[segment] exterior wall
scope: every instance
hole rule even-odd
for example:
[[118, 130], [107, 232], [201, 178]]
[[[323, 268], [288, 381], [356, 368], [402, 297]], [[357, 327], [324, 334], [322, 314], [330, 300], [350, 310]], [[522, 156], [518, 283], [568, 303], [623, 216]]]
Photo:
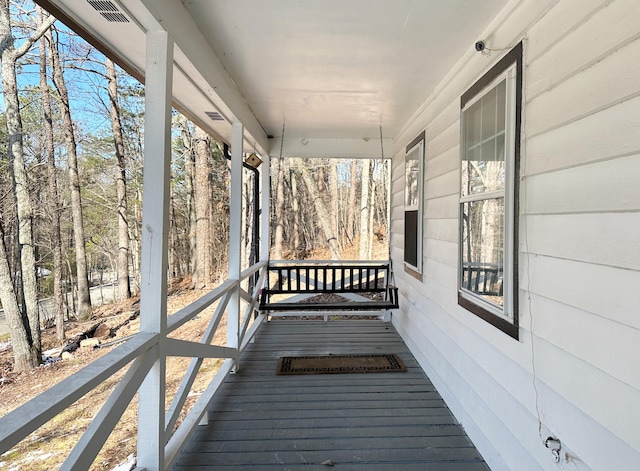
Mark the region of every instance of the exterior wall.
[[[493, 470], [631, 470], [640, 468], [640, 27], [640, 2], [636, 0], [511, 0], [484, 34], [489, 49], [508, 48], [524, 38], [524, 90], [519, 225], [520, 337], [519, 342], [457, 305], [460, 96], [507, 51], [494, 51], [487, 57], [470, 50], [395, 139], [392, 191], [392, 252], [401, 308], [394, 316], [393, 322]], [[404, 147], [424, 129], [426, 133], [423, 282], [403, 272]], [[562, 441], [562, 460], [556, 465], [542, 441], [551, 434]]]

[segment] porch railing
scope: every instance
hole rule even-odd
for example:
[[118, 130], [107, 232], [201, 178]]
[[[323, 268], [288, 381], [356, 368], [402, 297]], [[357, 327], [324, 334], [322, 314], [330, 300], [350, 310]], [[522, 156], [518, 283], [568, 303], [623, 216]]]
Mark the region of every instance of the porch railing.
[[[158, 358], [174, 356], [191, 357], [191, 362], [173, 399], [161, 423], [164, 423], [164, 469], [171, 468], [180, 450], [205, 415], [212, 398], [228, 374], [236, 367], [239, 356], [252, 339], [264, 315], [254, 316], [259, 290], [250, 295], [242, 286], [243, 281], [257, 273], [259, 278], [257, 286], [261, 286], [265, 280], [267, 261], [254, 265], [241, 273], [239, 279], [227, 281], [206, 295], [167, 318], [167, 331], [160, 333], [140, 332], [112, 351], [0, 419], [0, 456], [58, 414], [128, 365], [127, 371], [60, 468], [70, 470], [86, 469], [94, 460], [134, 397], [145, 378]], [[233, 294], [239, 294], [246, 308], [231, 332], [239, 331], [237, 349], [211, 344]], [[184, 407], [188, 396], [204, 358], [225, 358], [216, 375], [197, 401], [189, 410], [177, 429], [173, 430]], [[219, 302], [199, 343], [167, 337], [215, 302]]]
[[503, 296], [503, 270], [502, 265], [485, 263], [464, 263], [462, 269], [462, 287], [476, 294], [494, 296]]

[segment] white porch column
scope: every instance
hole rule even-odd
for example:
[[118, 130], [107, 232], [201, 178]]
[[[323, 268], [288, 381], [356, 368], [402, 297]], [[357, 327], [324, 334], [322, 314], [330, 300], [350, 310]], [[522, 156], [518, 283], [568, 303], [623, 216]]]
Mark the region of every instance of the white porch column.
[[269, 154], [262, 156], [263, 162], [261, 172], [261, 186], [262, 190], [261, 201], [261, 246], [260, 261], [265, 261], [269, 260], [270, 246], [270, 201], [271, 193], [270, 170], [270, 158]]
[[[230, 208], [229, 251], [229, 280], [239, 280], [241, 271], [242, 210], [243, 136], [243, 123], [234, 123], [232, 129], [231, 155]], [[227, 346], [234, 348], [239, 348], [240, 299], [239, 285], [233, 292], [228, 305], [228, 315]], [[237, 368], [237, 356], [236, 363], [234, 369]]]
[[156, 356], [155, 362], [139, 390], [138, 422], [137, 465], [149, 471], [164, 470], [164, 429], [165, 407], [166, 360], [163, 348], [167, 325], [167, 287], [169, 214], [171, 142], [171, 106], [173, 42], [166, 31], [149, 31], [147, 35], [146, 52], [144, 154], [143, 202], [141, 276], [141, 317], [140, 331], [145, 332], [158, 332], [161, 340], [151, 353]]

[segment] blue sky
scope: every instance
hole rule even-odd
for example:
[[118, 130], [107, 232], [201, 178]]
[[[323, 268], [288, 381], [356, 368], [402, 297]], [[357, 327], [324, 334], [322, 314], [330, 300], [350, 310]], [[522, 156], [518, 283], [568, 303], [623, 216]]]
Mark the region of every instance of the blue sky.
[[[79, 70], [65, 69], [65, 79], [69, 93], [71, 104], [72, 119], [85, 131], [96, 134], [102, 129], [110, 129], [109, 119], [100, 100], [106, 102], [105, 80], [101, 76]], [[37, 65], [40, 43], [38, 42], [32, 48], [27, 55], [21, 59], [17, 77], [19, 89], [23, 90], [29, 87], [39, 87], [39, 65]], [[73, 54], [68, 51], [69, 38], [68, 34], [70, 30], [59, 21], [54, 24], [60, 32], [61, 50], [61, 55]], [[91, 56], [101, 63], [97, 64], [83, 63], [76, 61], [76, 65], [86, 68], [93, 68], [100, 72], [104, 73], [104, 55], [94, 50]], [[75, 40], [82, 49], [91, 47], [83, 39], [75, 37]], [[5, 108], [4, 95], [0, 92], [0, 111], [4, 112]], [[22, 43], [21, 38], [16, 38], [16, 48]], [[52, 85], [49, 71], [49, 84]], [[21, 106], [25, 106], [25, 102], [21, 102]], [[36, 62], [36, 64], [29, 64], [29, 62]]]

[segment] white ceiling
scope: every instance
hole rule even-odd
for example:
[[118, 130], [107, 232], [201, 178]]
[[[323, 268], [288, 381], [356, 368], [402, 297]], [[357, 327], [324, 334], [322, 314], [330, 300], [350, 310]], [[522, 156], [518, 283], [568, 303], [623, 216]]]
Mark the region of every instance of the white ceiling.
[[267, 132], [278, 135], [284, 118], [288, 135], [303, 137], [376, 137], [381, 123], [387, 135], [393, 136], [433, 90], [435, 86], [466, 50], [472, 48], [479, 35], [506, 0], [272, 0], [263, 3], [252, 0], [217, 1], [203, 0], [183, 0], [185, 5]]
[[[181, 0], [110, 0], [133, 21], [123, 24], [105, 22], [85, 0], [37, 0], [46, 7], [57, 8], [75, 25], [85, 29], [132, 71], [144, 76], [144, 30], [156, 27], [156, 21], [169, 31], [176, 42], [175, 62], [178, 67], [174, 92], [176, 103], [193, 118], [223, 139], [229, 142], [231, 120], [241, 119], [247, 128], [247, 141], [265, 149], [269, 147], [268, 135], [280, 136], [285, 121], [287, 136], [303, 138], [377, 138], [382, 124], [385, 136], [393, 138], [428, 97], [450, 69], [473, 45], [508, 0]], [[210, 122], [203, 112], [217, 110], [226, 118], [226, 122]]]

